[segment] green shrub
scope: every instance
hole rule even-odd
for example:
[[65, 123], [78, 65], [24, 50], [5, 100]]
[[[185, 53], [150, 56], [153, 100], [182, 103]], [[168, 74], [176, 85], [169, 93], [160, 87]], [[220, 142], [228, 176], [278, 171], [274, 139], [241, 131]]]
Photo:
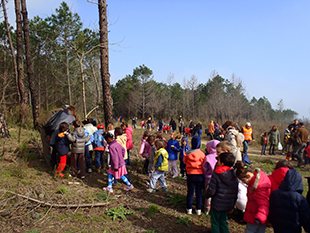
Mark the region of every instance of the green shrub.
[[150, 205], [146, 212], [150, 215], [153, 215], [159, 212], [158, 207], [155, 205]]
[[185, 216], [183, 217], [178, 217], [178, 218], [175, 223], [178, 224], [184, 224], [188, 227], [189, 227], [189, 223], [193, 221], [193, 219], [189, 217]]
[[107, 209], [105, 212], [108, 216], [112, 216], [113, 221], [117, 219], [117, 218], [121, 218], [121, 219], [125, 220], [127, 219], [125, 215], [134, 214], [134, 211], [132, 210], [125, 210], [123, 206], [121, 206], [118, 208], [115, 207], [111, 209]]

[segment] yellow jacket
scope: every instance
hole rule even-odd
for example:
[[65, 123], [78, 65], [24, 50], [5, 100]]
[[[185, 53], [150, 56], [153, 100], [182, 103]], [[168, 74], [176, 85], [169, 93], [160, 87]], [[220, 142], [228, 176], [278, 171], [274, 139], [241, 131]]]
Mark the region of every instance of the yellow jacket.
[[169, 156], [167, 151], [163, 148], [159, 148], [161, 149], [157, 150], [155, 154], [153, 166], [155, 167], [155, 166], [160, 155], [164, 156], [163, 157], [163, 160], [161, 165], [156, 170], [164, 171], [168, 171], [168, 156]]

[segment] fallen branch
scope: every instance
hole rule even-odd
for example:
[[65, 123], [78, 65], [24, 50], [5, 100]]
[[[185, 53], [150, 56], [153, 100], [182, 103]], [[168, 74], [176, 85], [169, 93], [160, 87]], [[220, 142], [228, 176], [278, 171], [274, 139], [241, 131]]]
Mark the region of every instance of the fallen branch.
[[83, 204], [58, 204], [46, 202], [35, 199], [28, 196], [27, 196], [10, 191], [5, 190], [1, 189], [0, 190], [1, 191], [7, 193], [13, 194], [28, 200], [31, 201], [38, 203], [44, 206], [54, 207], [59, 208], [77, 208], [94, 207], [99, 207], [104, 206], [108, 204], [107, 202], [103, 203], [99, 203]]

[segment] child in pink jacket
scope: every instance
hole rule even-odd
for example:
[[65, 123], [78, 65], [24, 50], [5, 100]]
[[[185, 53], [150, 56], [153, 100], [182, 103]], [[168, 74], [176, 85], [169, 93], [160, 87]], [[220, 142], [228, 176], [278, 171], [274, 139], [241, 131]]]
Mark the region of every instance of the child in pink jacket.
[[150, 134], [149, 131], [146, 130], [144, 133], [142, 138], [141, 139], [141, 143], [140, 147], [139, 154], [140, 155], [144, 158], [145, 158], [144, 166], [143, 168], [143, 172], [146, 174], [148, 174], [148, 162], [147, 157], [149, 156], [151, 148], [151, 146], [148, 141], [147, 141]]
[[271, 191], [271, 184], [270, 180], [266, 174], [257, 167], [254, 172], [249, 166], [238, 160], [235, 165], [236, 173], [237, 176], [240, 180], [248, 185], [247, 190], [247, 194], [248, 200], [246, 205], [246, 209], [244, 215], [244, 221], [247, 222], [246, 233], [254, 232], [261, 233], [265, 233], [266, 223], [267, 217], [269, 213], [269, 198]]

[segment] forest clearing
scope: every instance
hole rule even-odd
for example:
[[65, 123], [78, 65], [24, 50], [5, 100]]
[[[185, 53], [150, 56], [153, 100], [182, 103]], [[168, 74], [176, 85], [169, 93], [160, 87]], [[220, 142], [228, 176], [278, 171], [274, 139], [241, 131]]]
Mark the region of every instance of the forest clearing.
[[[114, 193], [109, 194], [101, 189], [107, 184], [107, 174], [104, 169], [99, 173], [88, 173], [85, 180], [68, 178], [69, 170], [64, 178], [54, 178], [53, 173], [47, 166], [40, 154], [42, 150], [38, 133], [30, 130], [22, 130], [22, 143], [18, 147], [17, 140], [18, 129], [10, 129], [11, 139], [1, 139], [2, 156], [0, 162], [1, 177], [0, 194], [1, 217], [0, 230], [6, 232], [109, 232], [210, 232], [210, 215], [186, 215], [186, 195], [187, 191], [186, 180], [180, 177], [175, 178], [167, 177], [168, 193], [158, 192], [150, 194], [145, 190], [149, 187], [146, 183], [148, 177], [142, 173], [143, 164], [141, 159], [138, 155], [138, 149], [143, 129], [135, 129], [133, 136], [134, 146], [132, 153], [132, 166], [128, 168], [129, 175], [135, 188], [130, 193], [123, 190], [124, 183], [120, 182], [114, 188]], [[272, 172], [278, 159], [283, 159], [284, 155], [266, 156], [261, 156], [258, 147], [252, 146], [248, 152], [254, 167], [259, 167], [268, 174]], [[237, 222], [233, 213], [229, 218], [229, 226], [230, 232], [243, 232], [246, 226]], [[297, 168], [303, 177], [309, 175], [308, 169], [302, 168]], [[202, 151], [207, 143], [205, 134], [202, 139]], [[308, 186], [304, 178], [304, 196], [308, 192]], [[267, 228], [265, 232], [272, 232], [272, 228]], [[167, 139], [170, 135], [164, 135]]]

